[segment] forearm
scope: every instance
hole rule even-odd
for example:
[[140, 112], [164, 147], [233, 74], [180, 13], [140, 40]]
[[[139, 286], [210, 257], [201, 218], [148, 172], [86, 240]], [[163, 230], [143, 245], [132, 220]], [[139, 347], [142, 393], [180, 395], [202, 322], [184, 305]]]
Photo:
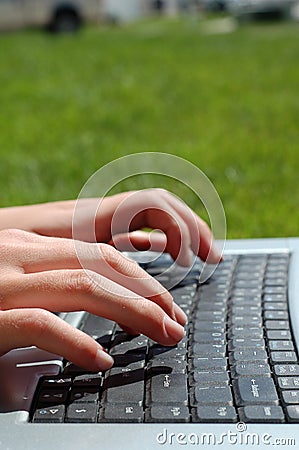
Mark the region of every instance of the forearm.
[[75, 203], [72, 199], [71, 201], [65, 201], [32, 205], [9, 207], [0, 209], [0, 230], [15, 228], [44, 235], [63, 237], [71, 238], [72, 226], [72, 217]]

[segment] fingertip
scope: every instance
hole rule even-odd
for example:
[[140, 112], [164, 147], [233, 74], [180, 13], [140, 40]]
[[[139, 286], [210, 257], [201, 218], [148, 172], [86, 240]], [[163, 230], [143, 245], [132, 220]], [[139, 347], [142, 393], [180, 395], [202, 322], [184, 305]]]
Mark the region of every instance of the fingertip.
[[194, 255], [191, 249], [187, 249], [183, 252], [182, 250], [176, 258], [174, 258], [176, 263], [181, 266], [186, 267], [191, 267], [193, 261]]
[[187, 321], [187, 317], [183, 310], [182, 310], [175, 302], [173, 306], [174, 312], [174, 314], [176, 319], [179, 324], [183, 326], [185, 325]]
[[107, 353], [101, 348], [99, 348], [96, 355], [95, 362], [98, 370], [100, 371], [104, 371], [110, 369], [114, 363], [114, 359]]
[[180, 341], [183, 337], [185, 332], [183, 326], [178, 323], [174, 321], [167, 315], [165, 315], [164, 320], [164, 326], [165, 334], [166, 334], [168, 338], [170, 338], [176, 343]]
[[219, 264], [222, 260], [223, 262], [223, 256], [215, 246], [214, 245], [211, 247], [206, 259], [206, 262], [212, 264]]

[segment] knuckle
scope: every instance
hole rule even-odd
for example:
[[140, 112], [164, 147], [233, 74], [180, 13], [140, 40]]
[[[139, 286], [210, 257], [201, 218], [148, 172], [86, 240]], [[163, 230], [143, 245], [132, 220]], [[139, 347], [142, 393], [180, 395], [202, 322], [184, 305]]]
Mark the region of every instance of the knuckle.
[[0, 310], [3, 311], [7, 310], [13, 307], [15, 302], [15, 298], [20, 289], [20, 282], [19, 278], [14, 275], [16, 274], [10, 274], [5, 270], [0, 276], [0, 283], [1, 287], [0, 298]]
[[24, 252], [28, 246], [28, 242], [32, 242], [32, 238], [33, 234], [22, 230], [16, 229], [6, 229], [0, 231], [0, 259], [1, 263], [16, 263], [20, 258], [20, 254]]
[[105, 244], [101, 244], [100, 247], [100, 251], [102, 256], [105, 261], [110, 266], [115, 270], [118, 272], [122, 272], [126, 266], [126, 264], [129, 264], [128, 260], [122, 256], [120, 252], [113, 247], [109, 245]]
[[93, 295], [96, 287], [94, 279], [95, 273], [91, 271], [82, 269], [83, 270], [78, 270], [67, 274], [66, 284], [66, 290], [70, 292], [70, 293], [81, 292], [88, 295]]
[[18, 325], [22, 330], [25, 333], [33, 339], [33, 341], [37, 340], [44, 334], [48, 333], [51, 328], [53, 321], [53, 317], [50, 312], [40, 308], [34, 308], [20, 316]]

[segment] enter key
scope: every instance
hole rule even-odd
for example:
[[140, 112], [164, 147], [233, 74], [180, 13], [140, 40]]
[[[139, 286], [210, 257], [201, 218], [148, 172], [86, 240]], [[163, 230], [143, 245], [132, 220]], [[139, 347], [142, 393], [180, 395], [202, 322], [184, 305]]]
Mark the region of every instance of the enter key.
[[233, 381], [233, 386], [236, 402], [238, 406], [243, 406], [257, 404], [267, 404], [276, 405], [279, 401], [274, 382], [270, 377], [260, 376], [254, 377], [243, 377]]

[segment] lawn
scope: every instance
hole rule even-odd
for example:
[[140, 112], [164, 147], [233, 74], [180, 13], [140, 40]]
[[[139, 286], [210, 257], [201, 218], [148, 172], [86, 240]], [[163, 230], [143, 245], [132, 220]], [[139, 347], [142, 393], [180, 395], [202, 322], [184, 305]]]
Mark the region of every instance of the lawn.
[[[223, 202], [227, 218], [229, 237], [251, 237], [299, 235], [298, 214], [299, 193], [298, 184], [299, 160], [299, 25], [290, 23], [247, 24], [228, 34], [206, 34], [204, 22], [187, 18], [177, 21], [153, 20], [121, 27], [87, 28], [75, 36], [54, 36], [35, 30], [0, 35], [0, 106], [1, 206], [76, 197], [86, 180], [102, 165], [116, 158], [135, 152], [154, 151], [170, 153], [183, 157], [196, 164], [213, 182]], [[118, 188], [142, 187], [152, 184], [153, 178], [129, 180]], [[201, 210], [192, 195], [186, 192], [185, 198], [196, 210]], [[168, 188], [176, 190], [171, 182]]]

